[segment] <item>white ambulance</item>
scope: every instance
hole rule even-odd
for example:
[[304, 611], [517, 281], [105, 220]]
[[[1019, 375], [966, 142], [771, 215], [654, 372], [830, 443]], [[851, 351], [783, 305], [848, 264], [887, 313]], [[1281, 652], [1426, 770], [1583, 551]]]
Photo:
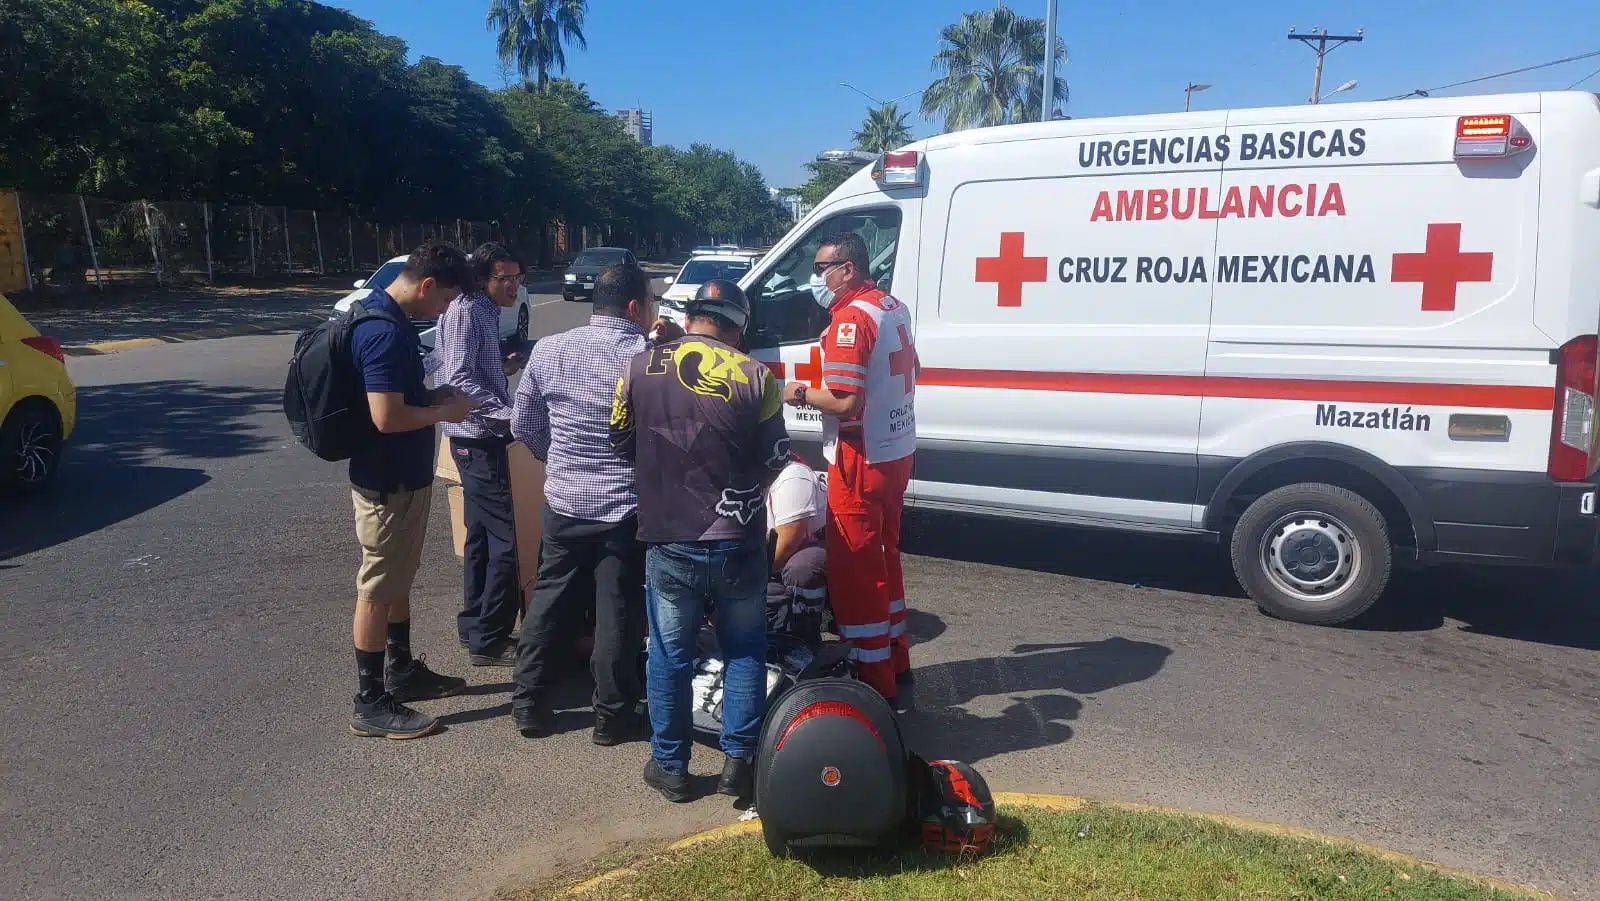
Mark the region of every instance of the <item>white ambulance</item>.
[[[822, 237], [851, 230], [865, 238], [878, 284], [912, 307], [922, 369], [917, 392], [918, 446], [908, 504], [920, 508], [1149, 532], [1188, 533], [1227, 542], [1240, 584], [1267, 612], [1300, 622], [1339, 623], [1359, 615], [1382, 594], [1395, 560], [1590, 564], [1596, 551], [1594, 413], [1600, 304], [1600, 98], [1567, 92], [1075, 120], [955, 132], [885, 154], [830, 195], [742, 280], [755, 308], [749, 346], [781, 376], [820, 384], [819, 336], [827, 321], [805, 287]], [[821, 439], [815, 413], [788, 412], [796, 441]]]

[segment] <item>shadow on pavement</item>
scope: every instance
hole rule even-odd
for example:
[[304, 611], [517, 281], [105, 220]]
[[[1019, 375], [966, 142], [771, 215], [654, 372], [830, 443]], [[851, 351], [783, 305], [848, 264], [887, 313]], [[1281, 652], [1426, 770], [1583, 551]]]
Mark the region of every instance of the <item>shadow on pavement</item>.
[[[1062, 743], [1073, 737], [1070, 722], [1077, 719], [1084, 705], [1078, 696], [1094, 694], [1156, 676], [1173, 650], [1163, 645], [1114, 637], [1097, 641], [1017, 646], [1010, 655], [927, 665], [917, 668], [913, 712], [901, 721], [911, 747], [926, 757], [947, 757], [977, 763], [997, 755]], [[999, 698], [1005, 709], [995, 716], [964, 709], [985, 698]], [[980, 709], [994, 705], [980, 702]]]
[[1222, 548], [1203, 540], [1072, 528], [1058, 525], [920, 511], [905, 515], [902, 548], [905, 553], [1137, 586], [1229, 597], [1243, 597]]
[[78, 426], [69, 442], [55, 487], [38, 497], [0, 501], [0, 561], [62, 544], [154, 509], [211, 481], [203, 469], [169, 465], [172, 457], [200, 460], [237, 457], [265, 451], [272, 442], [245, 424], [247, 419], [280, 402], [279, 393], [250, 388], [209, 386], [193, 381], [173, 380], [79, 388]]
[[[907, 553], [1164, 590], [1239, 599], [1246, 598], [1232, 573], [1226, 548], [1206, 540], [1080, 529], [1057, 525], [919, 512], [906, 516], [903, 547]], [[1457, 628], [1466, 632], [1579, 649], [1600, 650], [1600, 574], [1589, 568], [1564, 569], [1448, 566], [1420, 568], [1397, 565], [1389, 590], [1374, 609], [1345, 627], [1373, 631], [1410, 632]]]
[[1353, 628], [1384, 632], [1421, 632], [1449, 628], [1469, 633], [1585, 650], [1600, 650], [1600, 575], [1590, 568], [1556, 569], [1451, 566], [1397, 573], [1386, 597], [1370, 612], [1350, 624]]

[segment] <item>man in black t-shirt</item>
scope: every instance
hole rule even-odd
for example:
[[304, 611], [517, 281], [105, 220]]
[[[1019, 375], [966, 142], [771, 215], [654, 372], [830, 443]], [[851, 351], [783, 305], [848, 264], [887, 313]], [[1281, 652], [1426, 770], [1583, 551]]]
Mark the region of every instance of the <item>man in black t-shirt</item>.
[[750, 797], [752, 764], [765, 702], [766, 674], [765, 600], [767, 577], [765, 493], [790, 458], [779, 385], [766, 367], [735, 348], [749, 319], [748, 301], [734, 282], [713, 280], [703, 285], [687, 310], [687, 335], [636, 355], [618, 382], [611, 421], [613, 448], [634, 461], [638, 500], [638, 539], [647, 544], [646, 585], [650, 638], [646, 685], [652, 728], [652, 758], [645, 770], [645, 782], [675, 803], [692, 800], [688, 774], [692, 721], [691, 684], [699, 634], [708, 604], [715, 606], [717, 639], [725, 661], [721, 748], [727, 758], [717, 791], [736, 797]]

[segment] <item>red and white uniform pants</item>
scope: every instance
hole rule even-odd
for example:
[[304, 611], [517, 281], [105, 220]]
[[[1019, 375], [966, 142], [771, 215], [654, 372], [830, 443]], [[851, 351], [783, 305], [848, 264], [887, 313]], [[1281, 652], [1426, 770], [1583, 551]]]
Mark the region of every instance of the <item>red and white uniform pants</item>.
[[857, 663], [863, 680], [888, 699], [896, 696], [896, 675], [909, 670], [909, 647], [906, 635], [906, 606], [900, 556], [901, 519], [904, 497], [911, 475], [913, 457], [871, 465], [851, 442], [840, 440], [828, 476], [828, 504], [830, 515], [826, 535], [827, 573], [830, 601], [841, 638], [852, 645], [851, 656]]

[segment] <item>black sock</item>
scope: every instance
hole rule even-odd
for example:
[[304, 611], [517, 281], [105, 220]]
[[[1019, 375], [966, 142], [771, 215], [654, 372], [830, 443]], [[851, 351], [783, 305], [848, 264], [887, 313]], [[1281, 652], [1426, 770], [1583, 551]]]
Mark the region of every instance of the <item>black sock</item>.
[[359, 695], [362, 701], [369, 703], [376, 700], [384, 693], [384, 651], [363, 651], [358, 648], [355, 652], [357, 662]]
[[388, 655], [392, 665], [403, 666], [411, 662], [410, 639], [410, 619], [404, 621], [388, 623], [386, 646]]

